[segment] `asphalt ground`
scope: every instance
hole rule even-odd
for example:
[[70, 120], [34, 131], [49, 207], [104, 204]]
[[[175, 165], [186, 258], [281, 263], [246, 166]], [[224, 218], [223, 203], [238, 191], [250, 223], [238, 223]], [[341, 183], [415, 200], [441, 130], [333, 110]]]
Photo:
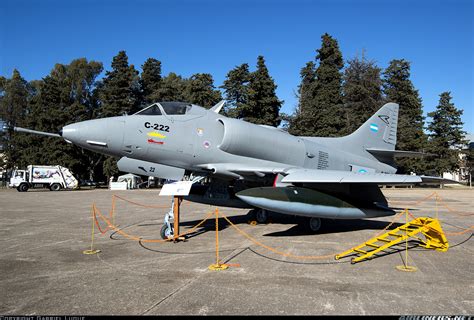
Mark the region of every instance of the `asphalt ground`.
[[[320, 234], [311, 234], [297, 224], [297, 218], [286, 216], [273, 216], [270, 224], [254, 226], [248, 223], [247, 210], [220, 208], [220, 213], [226, 215], [237, 227], [260, 243], [285, 254], [278, 254], [246, 238], [221, 218], [219, 224], [219, 254], [221, 261], [232, 265], [226, 271], [209, 271], [208, 266], [216, 262], [216, 244], [215, 219], [208, 220], [183, 242], [150, 243], [130, 240], [116, 232], [109, 231], [102, 235], [95, 227], [94, 248], [102, 251], [94, 255], [84, 255], [83, 250], [91, 248], [91, 204], [95, 204], [104, 214], [108, 214], [114, 193], [137, 203], [164, 207], [170, 204], [170, 197], [159, 197], [157, 189], [113, 192], [106, 190], [55, 191], [37, 190], [20, 193], [15, 190], [0, 190], [0, 314], [17, 315], [71, 314], [78, 315], [166, 315], [171, 314], [212, 315], [227, 314], [258, 315], [262, 314], [281, 315], [295, 314], [302, 315], [341, 314], [347, 315], [386, 314], [474, 314], [473, 232], [464, 230], [474, 225], [474, 190], [422, 189], [383, 189], [392, 206], [408, 207], [414, 216], [439, 216], [451, 247], [445, 252], [423, 249], [410, 242], [408, 266], [416, 266], [417, 272], [402, 272], [395, 268], [405, 264], [405, 243], [379, 257], [353, 265], [348, 258], [335, 261], [332, 256], [365, 241], [386, 227], [393, 217], [368, 220], [326, 221]], [[148, 208], [117, 200], [113, 222], [126, 234], [145, 239], [158, 239], [166, 208]], [[215, 208], [184, 201], [181, 210], [181, 231], [187, 231]], [[415, 205], [436, 190], [444, 202], [435, 202], [434, 197]], [[320, 259], [300, 259], [293, 256], [327, 256], [331, 257]]]

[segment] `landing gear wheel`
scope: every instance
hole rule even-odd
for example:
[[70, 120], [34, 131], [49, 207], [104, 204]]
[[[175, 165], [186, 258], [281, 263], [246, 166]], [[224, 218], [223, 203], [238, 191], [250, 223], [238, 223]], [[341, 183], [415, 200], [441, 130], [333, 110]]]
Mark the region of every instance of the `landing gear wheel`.
[[314, 218], [310, 218], [308, 222], [308, 226], [310, 231], [315, 233], [319, 231], [321, 227], [321, 220], [320, 218], [312, 217]]
[[160, 232], [161, 237], [163, 240], [167, 240], [173, 238], [173, 232], [172, 228], [169, 228], [167, 224], [164, 224], [161, 229]]
[[50, 190], [53, 191], [59, 191], [61, 189], [61, 185], [56, 183], [52, 185], [51, 184]]
[[266, 224], [268, 221], [268, 211], [264, 209], [257, 209], [255, 215], [256, 221], [260, 224]]
[[21, 184], [20, 183], [20, 187], [19, 185], [17, 189], [19, 192], [26, 192], [29, 188], [27, 184], [25, 183]]

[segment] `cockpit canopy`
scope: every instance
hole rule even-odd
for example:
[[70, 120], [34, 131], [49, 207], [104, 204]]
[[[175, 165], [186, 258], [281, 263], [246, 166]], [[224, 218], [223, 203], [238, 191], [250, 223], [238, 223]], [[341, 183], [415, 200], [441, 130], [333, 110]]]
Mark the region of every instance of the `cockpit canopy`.
[[146, 116], [155, 115], [164, 115], [162, 114], [171, 115], [183, 115], [188, 113], [192, 109], [192, 105], [188, 103], [182, 102], [158, 102], [160, 103], [155, 103], [134, 114], [137, 115], [148, 115]]

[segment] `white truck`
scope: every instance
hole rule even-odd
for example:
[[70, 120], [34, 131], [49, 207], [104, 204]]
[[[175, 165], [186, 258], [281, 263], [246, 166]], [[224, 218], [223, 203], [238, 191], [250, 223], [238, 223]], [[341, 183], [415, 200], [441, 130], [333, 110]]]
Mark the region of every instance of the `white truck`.
[[74, 189], [78, 187], [78, 181], [67, 168], [60, 166], [32, 165], [29, 165], [26, 170], [13, 170], [8, 187], [15, 188], [21, 192], [25, 192], [30, 188], [41, 187], [48, 188], [52, 191], [58, 191], [62, 189]]

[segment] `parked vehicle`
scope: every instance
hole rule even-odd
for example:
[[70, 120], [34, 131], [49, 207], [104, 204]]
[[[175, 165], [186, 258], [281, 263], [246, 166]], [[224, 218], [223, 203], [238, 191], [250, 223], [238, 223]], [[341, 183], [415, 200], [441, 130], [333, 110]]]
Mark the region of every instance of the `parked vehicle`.
[[78, 181], [67, 168], [60, 166], [34, 165], [29, 165], [26, 170], [14, 170], [10, 179], [9, 187], [13, 188], [14, 187], [21, 192], [25, 192], [32, 188], [36, 188], [40, 187], [44, 188], [48, 188], [52, 191], [58, 191], [62, 189], [74, 189], [78, 187]]

